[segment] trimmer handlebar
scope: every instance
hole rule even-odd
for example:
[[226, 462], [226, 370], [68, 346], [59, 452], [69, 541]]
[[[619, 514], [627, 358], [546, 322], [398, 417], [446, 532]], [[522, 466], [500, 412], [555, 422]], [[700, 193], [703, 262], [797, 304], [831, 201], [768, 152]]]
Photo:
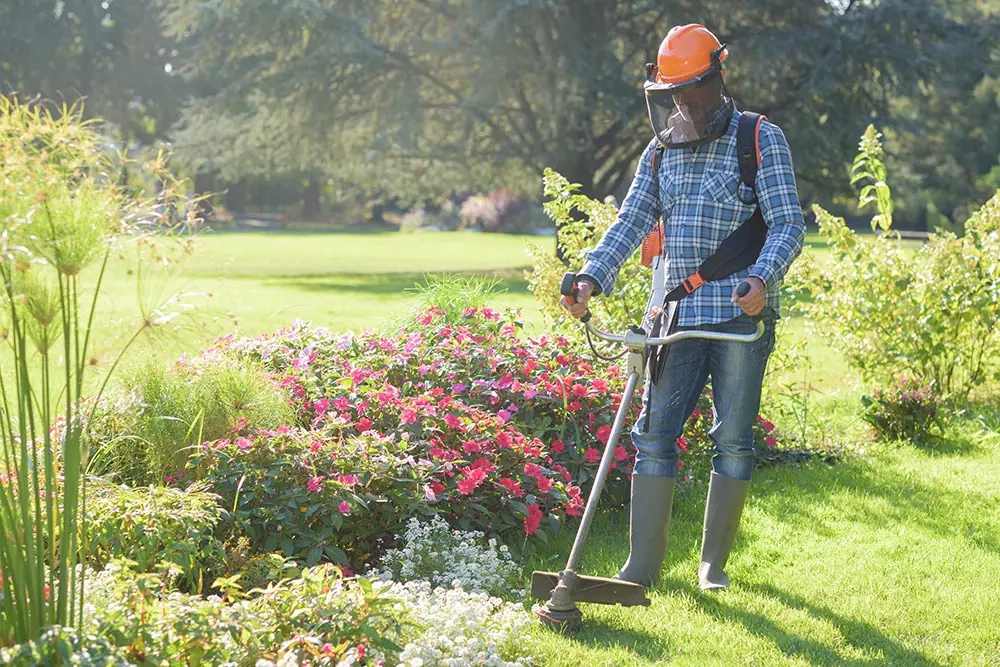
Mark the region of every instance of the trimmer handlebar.
[[[757, 318], [757, 328], [754, 333], [746, 334], [737, 334], [698, 330], [689, 330], [681, 331], [662, 337], [647, 337], [644, 332], [632, 330], [627, 334], [613, 334], [597, 328], [592, 321], [592, 316], [589, 309], [581, 319], [589, 331], [598, 337], [609, 342], [625, 344], [632, 347], [638, 344], [643, 346], [652, 347], [667, 345], [682, 340], [693, 338], [724, 341], [751, 343], [757, 340], [764, 334], [765, 326], [761, 320]], [[560, 288], [561, 294], [575, 301], [579, 290], [577, 284], [577, 277], [575, 273], [568, 272], [564, 274]], [[748, 282], [742, 281], [737, 289], [737, 295], [743, 297], [750, 291], [751, 287]]]

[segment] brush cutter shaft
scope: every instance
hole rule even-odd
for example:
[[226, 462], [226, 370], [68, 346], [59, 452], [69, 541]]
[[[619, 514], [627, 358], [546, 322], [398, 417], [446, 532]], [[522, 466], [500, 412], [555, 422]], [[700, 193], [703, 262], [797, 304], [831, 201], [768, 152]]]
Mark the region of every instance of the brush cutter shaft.
[[634, 370], [628, 377], [624, 394], [618, 409], [598, 470], [595, 476], [582, 519], [567, 563], [566, 570], [575, 571], [579, 563], [583, 544], [597, 509], [598, 501], [609, 472], [617, 442], [621, 434], [640, 375]]
[[[640, 342], [647, 347], [654, 347], [674, 343], [682, 340], [694, 338], [712, 340], [751, 343], [759, 339], [765, 331], [765, 324], [758, 319], [756, 332], [749, 334], [736, 334], [697, 330], [686, 330], [677, 332], [664, 337], [644, 337]], [[606, 341], [631, 345], [634, 341], [626, 339], [626, 335], [608, 333], [597, 328], [591, 321], [587, 321], [585, 325], [592, 334]]]

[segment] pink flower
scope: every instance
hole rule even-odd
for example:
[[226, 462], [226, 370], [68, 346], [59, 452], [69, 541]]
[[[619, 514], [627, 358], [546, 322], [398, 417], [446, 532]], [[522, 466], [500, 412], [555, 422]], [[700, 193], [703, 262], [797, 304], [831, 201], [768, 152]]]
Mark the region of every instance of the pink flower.
[[593, 447], [591, 447], [584, 451], [584, 456], [587, 461], [591, 463], [595, 463], [600, 460], [601, 456], [601, 452]]
[[526, 463], [524, 467], [524, 473], [529, 476], [538, 479], [541, 475], [541, 469], [539, 465], [531, 463]]
[[409, 409], [404, 409], [401, 414], [400, 420], [403, 425], [410, 424], [417, 422], [417, 415], [415, 410]]
[[372, 428], [372, 421], [366, 418], [361, 418], [356, 425], [357, 430], [362, 433], [366, 432]]
[[470, 469], [468, 467], [463, 473], [463, 477], [457, 484], [459, 492], [464, 495], [470, 495], [474, 490], [480, 486], [485, 479], [487, 473], [481, 468]]
[[314, 409], [317, 414], [322, 414], [326, 413], [329, 408], [330, 402], [327, 398], [321, 398], [314, 403]]
[[500, 481], [500, 485], [504, 487], [509, 493], [515, 497], [522, 497], [524, 493], [520, 486], [520, 483], [510, 478], [502, 478]]
[[321, 649], [322, 655], [332, 655], [334, 648], [331, 643], [327, 642], [322, 645]]
[[497, 434], [497, 443], [502, 447], [506, 448], [510, 448], [512, 443], [510, 435], [506, 432], [501, 432]]
[[320, 476], [312, 476], [308, 481], [306, 486], [308, 491], [315, 493], [321, 490], [324, 477]]
[[253, 448], [253, 443], [248, 439], [244, 437], [240, 437], [236, 442], [237, 448], [242, 451], [248, 451]]
[[459, 394], [465, 391], [467, 387], [465, 384], [460, 383], [452, 384], [451, 391], [456, 394]]
[[775, 437], [770, 435], [765, 438], [765, 444], [769, 447], [774, 447], [777, 445], [777, 441]]
[[608, 388], [607, 382], [602, 379], [595, 379], [591, 381], [591, 385], [595, 391], [599, 393], [603, 393], [607, 392]]
[[524, 532], [529, 535], [536, 534], [543, 514], [536, 503], [527, 503], [528, 514], [524, 519]]
[[511, 416], [510, 412], [506, 410], [501, 410], [497, 412], [497, 416], [501, 424], [505, 423], [510, 420]]
[[337, 476], [337, 481], [342, 484], [349, 487], [353, 487], [357, 485], [359, 480], [357, 476], [353, 474], [341, 474]]
[[340, 513], [346, 515], [350, 513], [351, 507], [348, 501], [344, 500], [339, 504], [338, 509]]
[[546, 493], [553, 488], [553, 481], [549, 478], [541, 477], [536, 478], [538, 490], [542, 493]]
[[309, 446], [310, 452], [315, 453], [319, 451], [322, 447], [322, 441], [316, 440]]
[[696, 419], [700, 417], [702, 413], [701, 409], [696, 407], [692, 412], [691, 414], [691, 418]]
[[616, 446], [614, 453], [614, 458], [619, 461], [622, 461], [626, 459], [628, 455], [625, 446]]
[[436, 494], [433, 489], [428, 483], [423, 486], [424, 494], [426, 499], [433, 502], [437, 500]]
[[462, 447], [464, 452], [468, 454], [481, 452], [481, 447], [479, 443], [472, 440], [470, 440], [463, 443]]
[[462, 426], [461, 421], [455, 414], [449, 414], [445, 416], [444, 420], [446, 424], [449, 428], [456, 429], [460, 428]]

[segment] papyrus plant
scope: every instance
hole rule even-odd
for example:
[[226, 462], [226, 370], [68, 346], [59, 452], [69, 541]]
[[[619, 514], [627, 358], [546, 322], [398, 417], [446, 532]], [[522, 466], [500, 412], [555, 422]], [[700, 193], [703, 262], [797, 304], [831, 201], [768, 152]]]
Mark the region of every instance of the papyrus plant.
[[[162, 188], [157, 206], [144, 207], [133, 190], [129, 195], [118, 183], [123, 164], [89, 123], [83, 121], [80, 107], [64, 108], [55, 113], [0, 96], [0, 335], [12, 349], [0, 355], [5, 361], [0, 373], [0, 645], [35, 640], [48, 625], [82, 625], [83, 585], [79, 554], [85, 538], [85, 477], [87, 454], [83, 432], [82, 395], [92, 347], [97, 303], [109, 258], [126, 242], [146, 234], [172, 191]], [[151, 325], [149, 316], [143, 318], [137, 333]]]

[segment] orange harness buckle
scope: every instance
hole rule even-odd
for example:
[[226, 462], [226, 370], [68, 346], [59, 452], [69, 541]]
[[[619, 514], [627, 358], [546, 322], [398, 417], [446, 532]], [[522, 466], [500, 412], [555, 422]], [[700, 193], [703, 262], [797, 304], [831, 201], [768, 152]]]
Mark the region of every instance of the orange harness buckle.
[[687, 294], [690, 294], [706, 283], [699, 272], [696, 272], [683, 281], [683, 286]]

